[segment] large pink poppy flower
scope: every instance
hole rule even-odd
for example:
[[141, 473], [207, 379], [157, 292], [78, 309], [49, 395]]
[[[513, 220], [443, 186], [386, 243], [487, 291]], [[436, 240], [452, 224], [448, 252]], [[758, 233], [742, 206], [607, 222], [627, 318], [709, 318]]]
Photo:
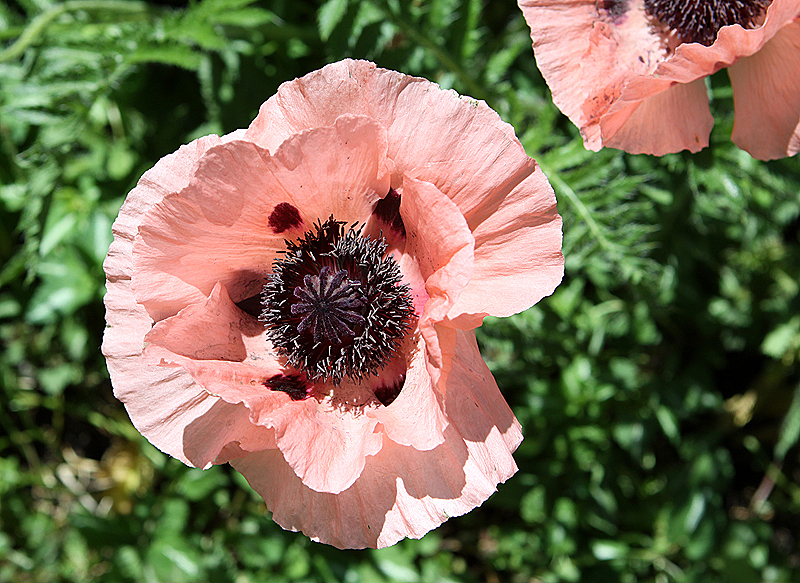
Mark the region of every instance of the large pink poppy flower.
[[800, 150], [800, 0], [518, 0], [529, 25], [538, 66], [551, 89], [555, 103], [580, 129], [586, 147], [596, 151], [604, 145], [632, 152], [660, 155], [685, 149], [695, 152], [707, 146], [714, 118], [710, 115], [705, 77], [727, 67], [733, 90], [735, 114], [732, 140], [759, 160], [792, 156]]
[[114, 239], [107, 258], [107, 327], [103, 345], [116, 396], [124, 403], [136, 428], [161, 450], [196, 468], [229, 461], [264, 498], [279, 525], [341, 548], [384, 547], [406, 537], [418, 538], [450, 517], [463, 514], [486, 500], [517, 469], [511, 455], [522, 439], [520, 428], [480, 355], [473, 331], [487, 315], [507, 316], [525, 309], [552, 292], [562, 278], [561, 225], [552, 188], [534, 161], [526, 155], [512, 129], [484, 104], [424, 80], [377, 68], [370, 62], [345, 60], [281, 86], [247, 130], [201, 138], [159, 161], [129, 194], [114, 225]]

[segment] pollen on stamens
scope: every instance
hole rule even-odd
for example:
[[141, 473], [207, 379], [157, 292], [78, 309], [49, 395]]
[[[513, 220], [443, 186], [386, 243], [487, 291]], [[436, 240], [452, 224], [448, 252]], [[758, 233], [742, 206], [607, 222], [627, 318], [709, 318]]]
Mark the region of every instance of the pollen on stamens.
[[728, 25], [738, 24], [745, 28], [751, 28], [757, 25], [760, 18], [773, 0], [644, 0], [645, 12], [650, 16], [677, 33], [683, 42], [696, 42], [708, 46], [713, 44], [720, 29]]
[[368, 376], [379, 374], [399, 348], [414, 319], [414, 310], [409, 288], [401, 283], [402, 276], [395, 260], [386, 253], [387, 243], [363, 236], [360, 229], [350, 228], [345, 232], [343, 224], [331, 218], [324, 223], [318, 223], [300, 239], [286, 242], [284, 257], [273, 262], [273, 270], [262, 293], [262, 312], [260, 318], [265, 323], [267, 336], [278, 354], [286, 358], [287, 365], [303, 372], [309, 380], [338, 384], [345, 378], [357, 381]]

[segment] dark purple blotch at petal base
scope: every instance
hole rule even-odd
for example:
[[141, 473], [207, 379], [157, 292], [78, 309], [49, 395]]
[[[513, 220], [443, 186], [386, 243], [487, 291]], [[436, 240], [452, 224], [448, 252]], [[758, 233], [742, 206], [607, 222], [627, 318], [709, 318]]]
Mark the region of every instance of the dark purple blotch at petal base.
[[269, 227], [277, 234], [282, 233], [290, 229], [302, 227], [303, 221], [297, 208], [289, 203], [283, 202], [277, 205], [270, 214], [268, 221]]
[[402, 390], [405, 382], [405, 374], [396, 383], [382, 385], [374, 389], [375, 396], [384, 406], [388, 406], [395, 400]]
[[292, 374], [286, 375], [282, 374], [278, 374], [271, 377], [263, 383], [269, 389], [286, 393], [293, 401], [302, 400], [308, 397], [308, 393], [309, 387], [303, 376], [296, 374]]
[[376, 204], [373, 214], [384, 223], [390, 227], [392, 231], [404, 238], [406, 237], [406, 231], [403, 220], [399, 212], [401, 197], [399, 193], [394, 189], [390, 189], [387, 195]]
[[629, 0], [599, 0], [597, 6], [604, 11], [614, 20], [624, 15], [629, 9]]
[[261, 299], [261, 293], [244, 299], [236, 303], [236, 306], [246, 313], [255, 318], [259, 317], [262, 310]]

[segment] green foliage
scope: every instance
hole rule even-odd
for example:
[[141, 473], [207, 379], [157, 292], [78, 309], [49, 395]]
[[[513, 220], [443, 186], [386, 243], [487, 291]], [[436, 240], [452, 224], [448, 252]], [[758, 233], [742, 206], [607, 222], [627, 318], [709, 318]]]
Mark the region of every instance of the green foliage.
[[[515, 4], [464, 0], [259, 1], [15, 0], [0, 7], [0, 372], [0, 581], [530, 581], [779, 582], [797, 580], [800, 531], [800, 161], [757, 162], [730, 144], [732, 97], [724, 73], [709, 80], [717, 123], [706, 151], [660, 158], [584, 150], [576, 129], [558, 112], [534, 63], [528, 30]], [[245, 127], [279, 84], [345, 57], [366, 58], [488, 102], [509, 123], [552, 182], [564, 221], [565, 280], [553, 296], [515, 318], [488, 320], [479, 335], [484, 354], [526, 433], [516, 458], [521, 471], [482, 507], [425, 536], [382, 551], [345, 552], [313, 543], [272, 523], [261, 499], [229, 467], [192, 470], [158, 452], [139, 436], [114, 398], [99, 348], [103, 329], [104, 257], [111, 239], [110, 226], [126, 193], [156, 160], [199, 135]]]

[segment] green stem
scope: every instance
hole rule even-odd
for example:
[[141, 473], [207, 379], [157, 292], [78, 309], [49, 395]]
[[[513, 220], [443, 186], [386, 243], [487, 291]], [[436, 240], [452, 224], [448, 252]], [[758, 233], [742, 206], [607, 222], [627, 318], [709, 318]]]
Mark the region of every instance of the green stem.
[[54, 6], [34, 18], [14, 43], [0, 53], [0, 63], [8, 61], [18, 57], [30, 46], [36, 42], [49, 24], [64, 13], [82, 10], [90, 11], [105, 10], [116, 12], [135, 13], [145, 13], [148, 9], [146, 4], [142, 2], [135, 2], [128, 0], [68, 0], [68, 1]]

